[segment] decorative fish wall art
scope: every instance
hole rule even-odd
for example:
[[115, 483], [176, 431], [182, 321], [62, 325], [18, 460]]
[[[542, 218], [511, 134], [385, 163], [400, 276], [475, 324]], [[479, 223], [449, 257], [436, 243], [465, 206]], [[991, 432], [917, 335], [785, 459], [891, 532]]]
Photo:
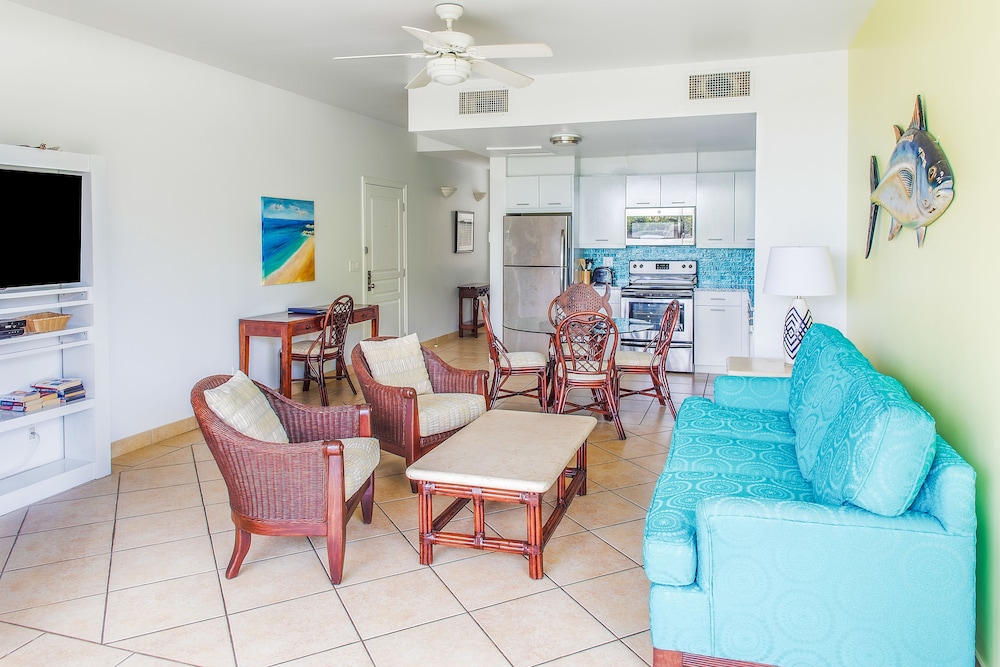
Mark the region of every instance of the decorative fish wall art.
[[954, 176], [949, 162], [937, 140], [927, 132], [921, 98], [918, 94], [910, 126], [905, 131], [899, 126], [894, 126], [897, 142], [890, 157], [889, 169], [880, 180], [876, 155], [871, 157], [870, 167], [871, 203], [865, 258], [870, 256], [879, 207], [886, 209], [892, 218], [888, 239], [893, 240], [903, 226], [916, 230], [918, 248], [922, 246], [926, 233], [926, 228], [942, 215], [954, 198]]

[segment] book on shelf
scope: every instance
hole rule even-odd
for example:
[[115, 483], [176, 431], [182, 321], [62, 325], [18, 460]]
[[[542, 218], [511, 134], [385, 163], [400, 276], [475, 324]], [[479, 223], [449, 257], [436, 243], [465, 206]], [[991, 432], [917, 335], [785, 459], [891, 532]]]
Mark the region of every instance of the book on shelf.
[[45, 407], [40, 399], [39, 401], [30, 402], [25, 404], [17, 405], [5, 405], [0, 402], [0, 409], [5, 410], [9, 410], [13, 412], [30, 412], [41, 409]]
[[0, 395], [0, 402], [25, 402], [37, 400], [41, 400], [41, 392], [36, 389], [18, 389]]
[[31, 386], [42, 393], [55, 393], [61, 397], [65, 392], [84, 391], [82, 379], [78, 378], [51, 378], [33, 383]]

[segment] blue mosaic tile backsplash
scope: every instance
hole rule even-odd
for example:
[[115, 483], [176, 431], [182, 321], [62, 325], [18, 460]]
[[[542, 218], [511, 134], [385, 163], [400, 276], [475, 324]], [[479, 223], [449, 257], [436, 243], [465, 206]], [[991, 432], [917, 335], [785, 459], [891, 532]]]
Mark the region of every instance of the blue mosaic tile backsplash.
[[678, 261], [690, 259], [698, 260], [698, 286], [702, 288], [723, 289], [747, 289], [752, 303], [754, 292], [754, 250], [741, 248], [705, 248], [674, 246], [635, 246], [621, 249], [593, 248], [583, 248], [578, 250], [577, 257], [594, 260], [594, 267], [602, 265], [604, 257], [612, 257], [614, 262], [615, 279], [618, 286], [625, 286], [628, 281], [628, 262], [635, 260], [661, 260]]

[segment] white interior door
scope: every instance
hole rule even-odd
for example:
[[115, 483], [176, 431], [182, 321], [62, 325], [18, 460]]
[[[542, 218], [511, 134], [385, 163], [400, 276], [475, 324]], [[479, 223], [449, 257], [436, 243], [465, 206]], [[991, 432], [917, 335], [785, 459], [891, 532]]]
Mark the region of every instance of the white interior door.
[[379, 305], [379, 334], [385, 336], [399, 336], [407, 334], [406, 251], [406, 236], [405, 185], [365, 178], [364, 183], [364, 273], [366, 288], [366, 303]]

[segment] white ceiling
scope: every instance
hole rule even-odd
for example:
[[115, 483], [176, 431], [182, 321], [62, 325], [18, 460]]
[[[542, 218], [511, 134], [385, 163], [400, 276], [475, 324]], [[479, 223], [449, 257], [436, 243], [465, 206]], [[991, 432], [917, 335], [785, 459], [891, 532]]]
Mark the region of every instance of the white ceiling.
[[[401, 29], [402, 24], [433, 31], [445, 28], [434, 12], [434, 0], [11, 0], [16, 3], [103, 30], [373, 118], [406, 128], [406, 83], [425, 65], [422, 59], [392, 58], [333, 61], [332, 56], [420, 52], [421, 42]], [[459, 0], [466, 12], [452, 28], [472, 35], [478, 44], [544, 42], [552, 48], [554, 57], [499, 60], [492, 61], [528, 75], [576, 72], [785, 55], [846, 49], [875, 0], [530, 0]], [[753, 116], [744, 114], [711, 118], [593, 124], [586, 128], [587, 140], [575, 152], [579, 156], [625, 154], [629, 145], [642, 143], [645, 152], [677, 152], [699, 150], [740, 150], [754, 147]], [[450, 136], [452, 144], [486, 156], [485, 146], [537, 144], [537, 131], [521, 130], [463, 131]], [[682, 137], [651, 147], [650, 137]], [[677, 122], [688, 123], [683, 132], [670, 131]]]

